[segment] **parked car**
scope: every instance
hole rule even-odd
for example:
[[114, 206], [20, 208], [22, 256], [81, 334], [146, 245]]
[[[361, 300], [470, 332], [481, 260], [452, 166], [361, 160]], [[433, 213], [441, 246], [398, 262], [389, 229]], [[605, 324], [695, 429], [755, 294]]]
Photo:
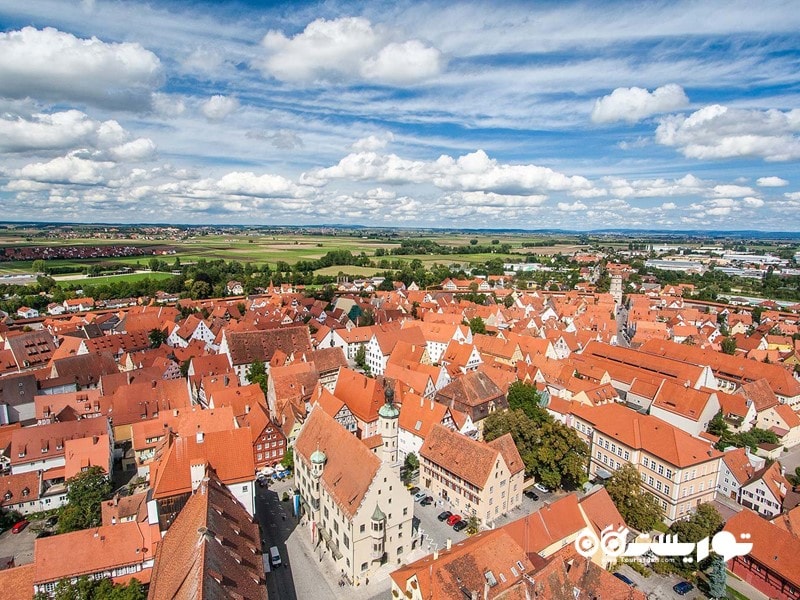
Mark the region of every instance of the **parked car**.
[[550, 493], [551, 491], [550, 489], [545, 486], [541, 483], [535, 483], [533, 487], [537, 490], [543, 493]]
[[417, 492], [414, 496], [414, 500], [415, 502], [419, 502], [426, 498], [426, 493], [423, 491], [419, 491], [421, 492]]
[[58, 515], [54, 515], [49, 517], [48, 517], [45, 522], [45, 526], [48, 527], [53, 527], [57, 524], [59, 519]]
[[693, 590], [694, 586], [690, 583], [686, 581], [683, 581], [673, 586], [673, 590], [679, 595], [685, 595]]
[[524, 491], [524, 495], [530, 498], [535, 501], [539, 501], [539, 496], [533, 490], [529, 489], [528, 489]]
[[467, 528], [467, 521], [463, 520], [460, 520], [453, 525], [453, 530], [457, 532], [459, 532]]
[[413, 495], [419, 494], [420, 488], [416, 486], [412, 486], [414, 487], [409, 488], [409, 492]]
[[43, 530], [37, 534], [36, 539], [49, 537], [55, 535], [55, 532], [50, 531], [46, 530]]
[[427, 506], [433, 503], [433, 497], [431, 496], [427, 496], [419, 503], [423, 506]]
[[30, 522], [26, 519], [22, 519], [24, 520], [19, 521], [11, 528], [12, 534], [17, 534], [24, 530]]
[[614, 572], [613, 575], [621, 581], [626, 584], [630, 586], [634, 586], [635, 584], [632, 580], [623, 574], [618, 572]]
[[463, 519], [461, 516], [457, 514], [453, 514], [447, 519], [447, 524], [450, 526], [456, 525], [455, 524]]
[[453, 514], [449, 511], [445, 511], [441, 513], [437, 516], [438, 520], [443, 522], [450, 518]]

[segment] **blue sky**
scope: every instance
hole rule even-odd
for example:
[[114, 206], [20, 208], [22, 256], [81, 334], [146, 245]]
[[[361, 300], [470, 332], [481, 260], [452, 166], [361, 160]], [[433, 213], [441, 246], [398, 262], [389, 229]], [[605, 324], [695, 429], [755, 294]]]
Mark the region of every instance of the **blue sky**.
[[426, 3], [390, 2], [127, 2], [46, 0], [24, 3], [0, 0], [0, 198], [4, 219], [101, 222], [292, 224], [338, 223], [438, 227], [740, 229], [800, 231], [800, 12], [793, 1], [615, 2]]

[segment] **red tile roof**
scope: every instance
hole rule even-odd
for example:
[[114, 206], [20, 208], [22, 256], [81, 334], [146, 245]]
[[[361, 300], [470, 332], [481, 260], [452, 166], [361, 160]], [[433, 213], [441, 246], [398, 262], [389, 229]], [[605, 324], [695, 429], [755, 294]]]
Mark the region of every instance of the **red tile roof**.
[[315, 408], [311, 412], [305, 422], [295, 442], [295, 450], [298, 459], [310, 463], [310, 455], [318, 449], [325, 453], [327, 459], [324, 467], [321, 483], [346, 515], [352, 518], [358, 510], [381, 464], [380, 459], [357, 438], [346, 430], [323, 410]]
[[67, 578], [93, 574], [128, 566], [140, 565], [154, 557], [155, 549], [150, 528], [146, 523], [127, 522], [114, 525], [78, 531], [35, 540], [34, 554], [35, 558], [34, 583], [39, 585]]
[[800, 538], [762, 518], [750, 510], [743, 510], [732, 517], [727, 521], [723, 529], [735, 535], [738, 542], [740, 534], [750, 534], [749, 542], [753, 545], [748, 557], [769, 571], [777, 574], [795, 587], [800, 587], [800, 553], [797, 549], [800, 545]]
[[456, 431], [451, 430], [439, 424], [435, 424], [425, 439], [420, 451], [420, 456], [429, 461], [448, 470], [464, 480], [481, 489], [485, 487], [497, 460], [501, 453], [499, 449], [484, 442], [474, 440]]
[[693, 437], [689, 434], [656, 417], [644, 415], [619, 404], [607, 404], [602, 406], [592, 407], [582, 405], [575, 407], [572, 412], [577, 416], [592, 423], [596, 431], [613, 438], [634, 449], [641, 449], [671, 464], [681, 468], [717, 459], [723, 454], [716, 450], [708, 443]]
[[194, 600], [202, 598], [220, 598], [266, 600], [267, 596], [260, 546], [259, 528], [242, 506], [211, 472], [189, 499], [171, 526], [158, 548], [148, 598], [152, 600]]

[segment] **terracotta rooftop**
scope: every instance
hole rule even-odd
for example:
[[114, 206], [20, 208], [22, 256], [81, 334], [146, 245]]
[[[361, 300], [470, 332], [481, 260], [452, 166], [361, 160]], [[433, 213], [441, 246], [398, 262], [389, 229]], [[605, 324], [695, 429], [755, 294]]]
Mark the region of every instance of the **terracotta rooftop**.
[[341, 368], [333, 394], [344, 402], [357, 418], [366, 423], [374, 422], [378, 417], [378, 410], [385, 402], [384, 388], [380, 380], [368, 377], [350, 369]]
[[723, 455], [723, 460], [725, 464], [740, 485], [744, 484], [752, 477], [755, 472], [754, 468], [750, 462], [745, 448], [735, 448], [737, 449], [725, 451]]
[[322, 477], [322, 484], [349, 518], [355, 515], [381, 464], [380, 459], [357, 438], [346, 430], [323, 410], [316, 408], [311, 411], [295, 441], [295, 451], [299, 459], [309, 463], [311, 454], [318, 449], [325, 453], [327, 458]]
[[453, 408], [469, 413], [474, 422], [489, 415], [487, 405], [493, 401], [496, 409], [501, 410], [507, 407], [507, 400], [501, 389], [485, 373], [478, 371], [471, 371], [456, 379], [436, 393], [436, 400]]
[[714, 395], [714, 391], [707, 388], [698, 390], [684, 385], [680, 385], [672, 380], [665, 380], [662, 384], [653, 401], [653, 405], [665, 411], [677, 414], [690, 420], [699, 422], [706, 408]]
[[[489, 600], [500, 597], [508, 599], [525, 598], [527, 582], [522, 575], [534, 572], [534, 566], [518, 543], [502, 529], [481, 532], [453, 545], [451, 549], [439, 551], [438, 556], [430, 555], [398, 569], [390, 574], [394, 582], [403, 591], [411, 588], [413, 579], [422, 599], [442, 600], [477, 596]], [[517, 586], [521, 595], [511, 593]]]
[[200, 600], [205, 598], [266, 600], [267, 596], [260, 546], [259, 527], [250, 517], [244, 508], [219, 481], [212, 472], [199, 486], [189, 499], [159, 545], [154, 567], [148, 598], [152, 600]]
[[30, 563], [21, 566], [0, 570], [0, 597], [3, 600], [32, 600], [34, 594], [33, 589], [34, 583], [35, 563]]
[[800, 539], [784, 529], [773, 524], [749, 510], [742, 510], [727, 521], [723, 529], [734, 534], [739, 542], [739, 534], [750, 534], [749, 542], [753, 544], [752, 549], [748, 555], [748, 559], [754, 561], [769, 571], [776, 573], [789, 582], [796, 588], [800, 587], [800, 554], [797, 550]]
[[172, 434], [168, 435], [156, 451], [156, 456], [150, 467], [150, 481], [154, 498], [165, 498], [192, 491], [191, 466], [204, 463], [215, 470], [220, 480], [227, 485], [234, 483], [243, 483], [254, 479], [255, 468], [250, 431], [246, 429], [233, 429], [225, 431], [202, 432], [202, 436], [196, 434], [183, 436]]
[[257, 360], [269, 362], [276, 350], [282, 350], [288, 354], [312, 351], [312, 346], [308, 328], [304, 325], [297, 327], [288, 327], [261, 331], [241, 332], [231, 332], [226, 334], [227, 343], [233, 365], [241, 365], [250, 364]]
[[148, 525], [135, 522], [129, 522], [120, 524], [83, 530], [35, 540], [34, 555], [35, 572], [34, 584], [42, 584], [58, 581], [64, 578], [77, 577], [135, 565], [140, 565], [153, 558], [155, 550]]
[[[474, 440], [456, 431], [451, 430], [439, 424], [435, 424], [426, 438], [420, 450], [420, 456], [433, 463], [449, 471], [464, 480], [481, 489], [485, 487], [497, 460], [501, 453], [499, 449], [487, 443]], [[512, 460], [517, 461], [519, 453]]]
[[742, 384], [737, 393], [753, 403], [756, 412], [761, 412], [777, 405], [779, 401], [769, 384], [767, 380], [762, 378], [757, 380]]
[[108, 421], [104, 418], [93, 418], [62, 422], [23, 428], [15, 430], [12, 434], [11, 453], [10, 459], [12, 466], [65, 454], [65, 441], [70, 439], [89, 438], [108, 434]]
[[662, 420], [649, 415], [643, 415], [622, 405], [613, 403], [595, 407], [581, 405], [573, 408], [573, 414], [592, 423], [596, 431], [613, 438], [633, 449], [641, 449], [671, 464], [681, 468], [719, 458], [723, 454], [714, 449], [710, 443], [700, 440]]

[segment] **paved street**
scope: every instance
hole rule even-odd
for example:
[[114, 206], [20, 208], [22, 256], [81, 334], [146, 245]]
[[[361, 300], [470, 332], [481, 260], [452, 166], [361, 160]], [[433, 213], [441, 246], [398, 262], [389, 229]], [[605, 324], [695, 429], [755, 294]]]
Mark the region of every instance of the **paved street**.
[[706, 597], [695, 588], [692, 592], [684, 596], [680, 596], [672, 589], [674, 585], [684, 579], [674, 575], [661, 576], [655, 573], [651, 573], [650, 577], [644, 577], [630, 567], [623, 565], [618, 571], [628, 577], [636, 584], [636, 588], [644, 592], [647, 596], [649, 600], [684, 600], [703, 599]]
[[310, 598], [330, 598], [338, 596], [325, 577], [322, 577], [316, 561], [307, 544], [303, 544], [300, 537], [307, 533], [302, 531], [292, 515], [292, 508], [290, 502], [280, 502], [280, 496], [291, 487], [291, 483], [277, 483], [271, 488], [256, 487], [256, 515], [262, 528], [263, 548], [265, 552], [273, 545], [278, 547], [283, 564], [266, 575], [267, 585], [269, 597], [290, 600]]
[[798, 445], [786, 452], [782, 453], [778, 459], [781, 464], [785, 469], [787, 475], [795, 473], [795, 469], [800, 466], [800, 445]]
[[18, 534], [13, 534], [10, 529], [4, 532], [0, 536], [0, 557], [13, 557], [16, 565], [19, 566], [33, 562], [34, 546], [37, 533], [43, 525], [43, 521], [34, 521]]

